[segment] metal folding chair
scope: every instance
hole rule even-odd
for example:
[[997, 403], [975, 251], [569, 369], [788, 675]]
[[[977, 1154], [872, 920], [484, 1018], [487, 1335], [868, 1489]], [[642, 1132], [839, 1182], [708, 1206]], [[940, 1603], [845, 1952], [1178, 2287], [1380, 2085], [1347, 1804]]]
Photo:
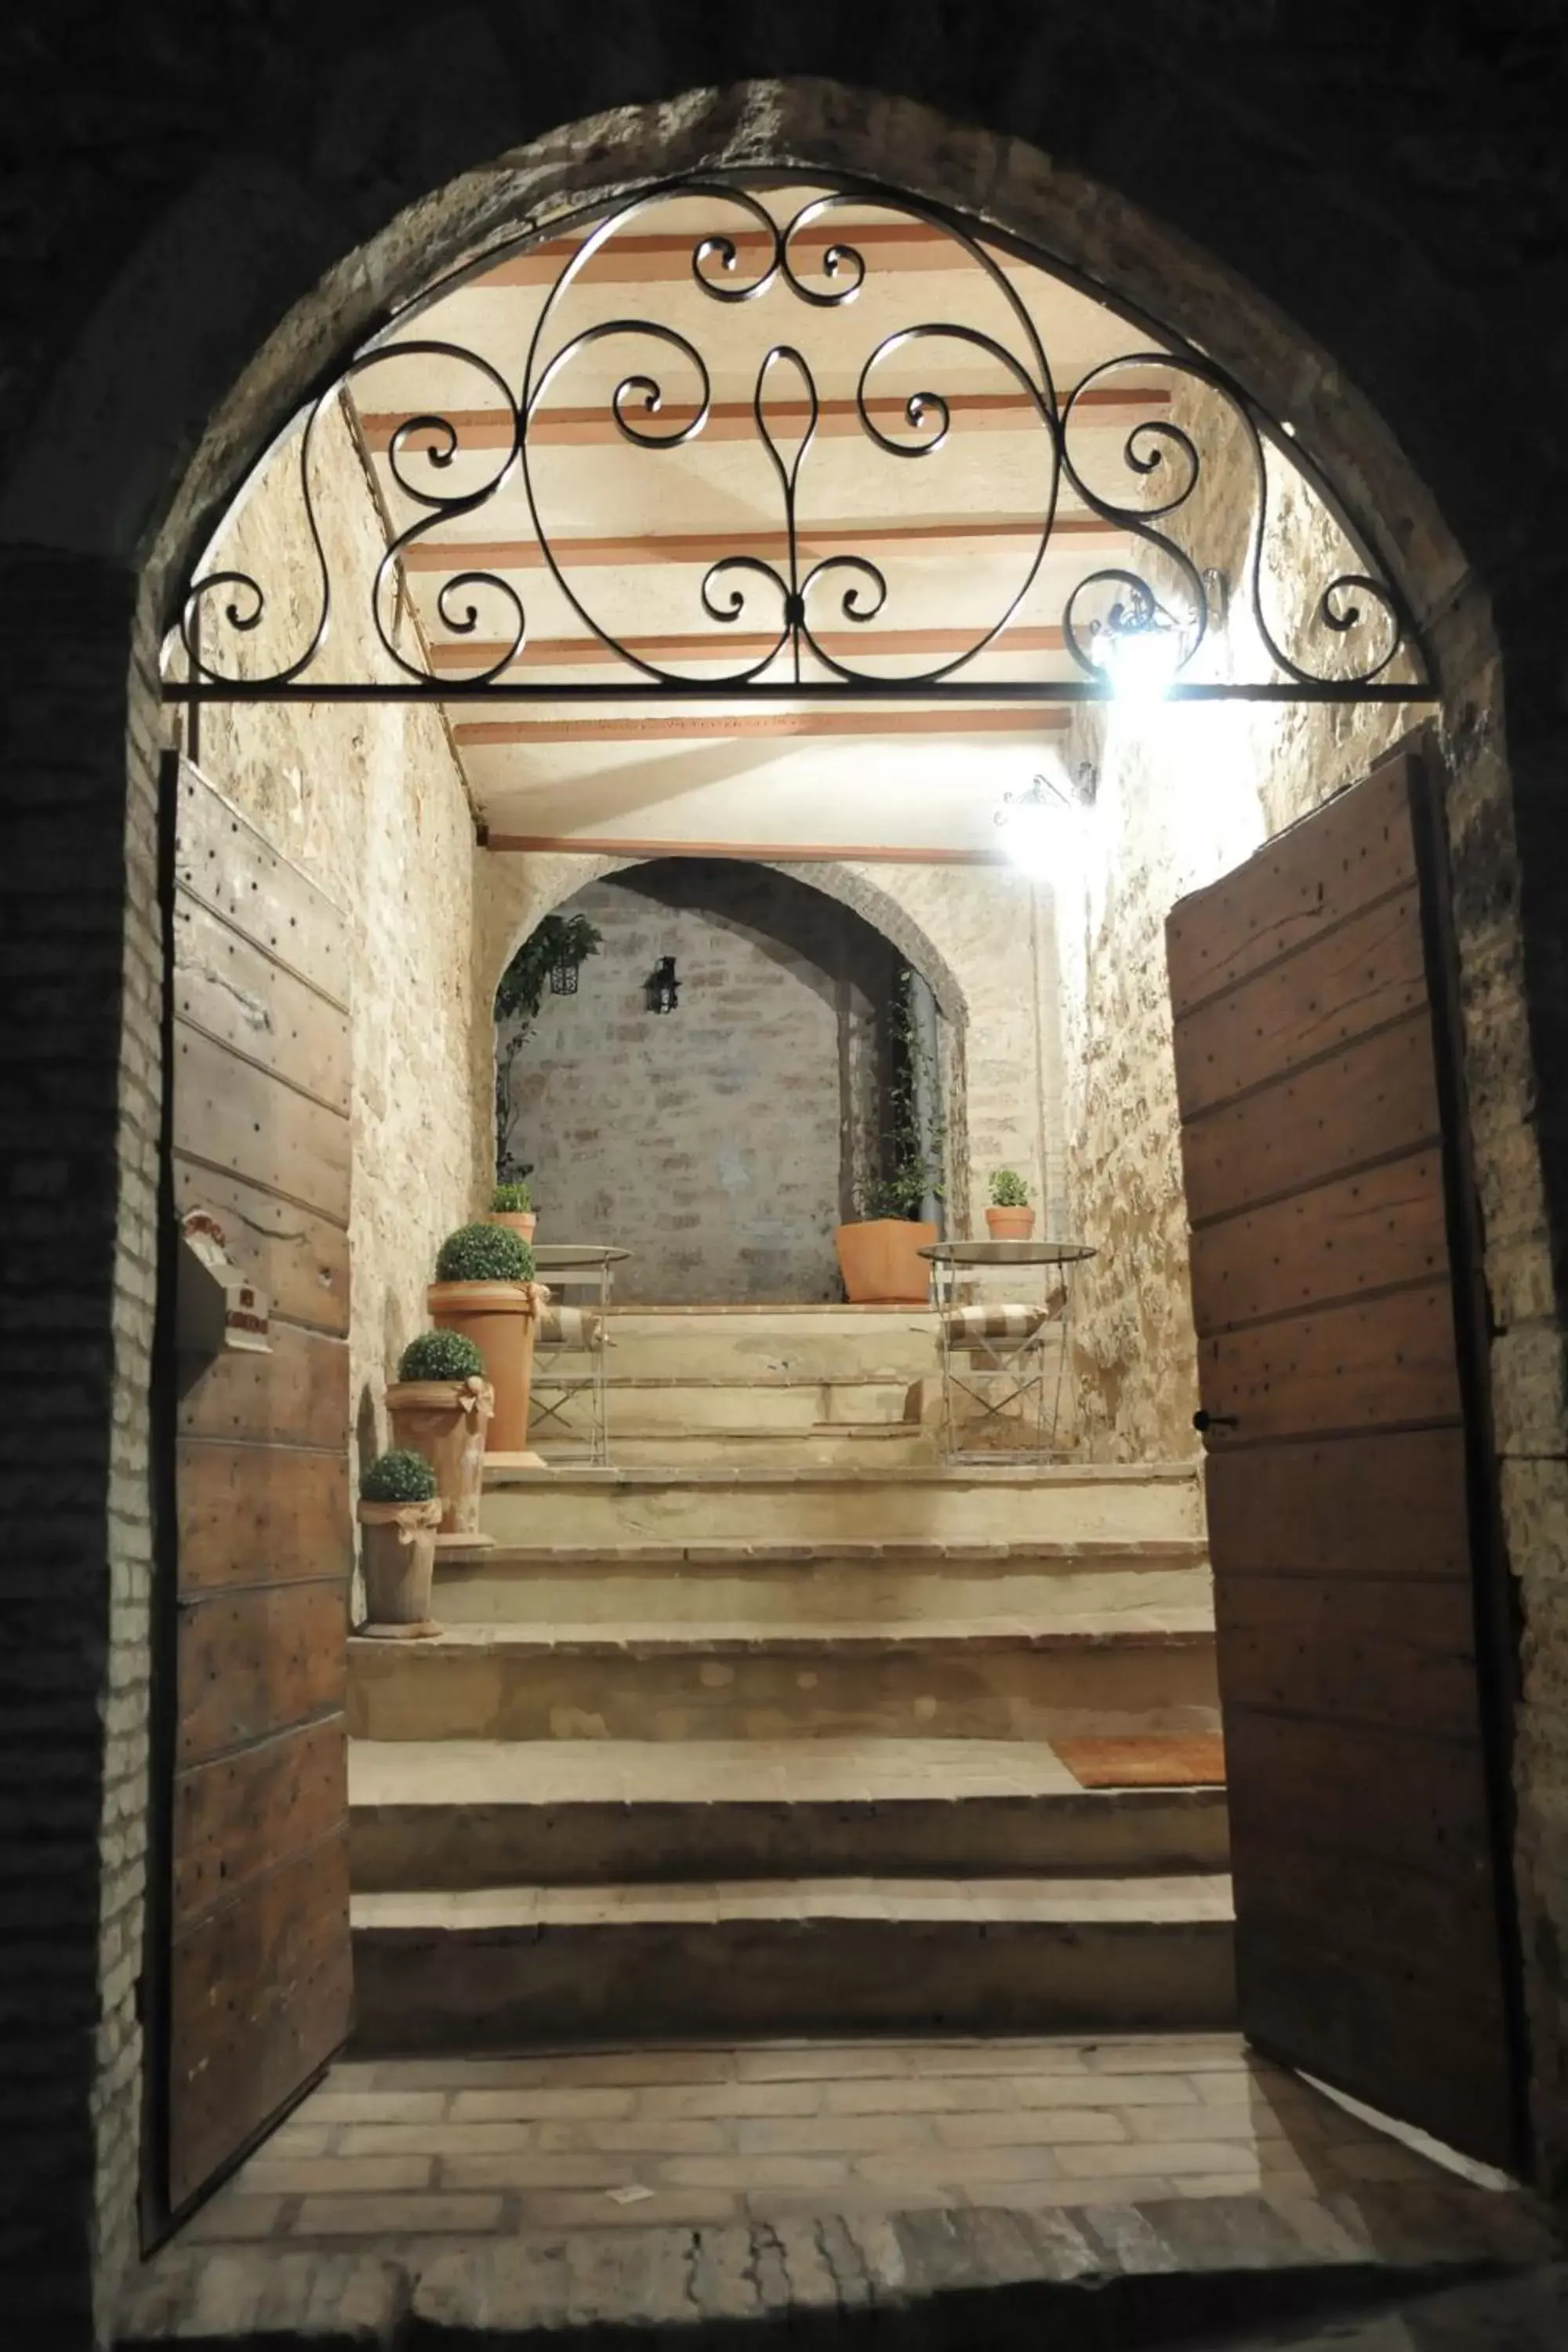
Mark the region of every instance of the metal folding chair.
[[[1054, 1447], [1061, 1388], [1060, 1360], [1054, 1389], [1047, 1379], [1046, 1332], [1062, 1318], [1060, 1299], [1043, 1305], [985, 1302], [945, 1306], [940, 1313], [943, 1449], [950, 1459], [1025, 1452], [1042, 1457]], [[1022, 1446], [1005, 1442], [988, 1449], [982, 1441], [986, 1434], [1006, 1442], [1014, 1420], [1033, 1438]]]
[[[1080, 1241], [1031, 1240], [952, 1241], [932, 1244], [921, 1252], [932, 1266], [932, 1299], [937, 1311], [942, 1397], [942, 1444], [947, 1459], [995, 1460], [999, 1452], [1044, 1458], [1057, 1454], [1069, 1343], [1071, 1299], [1076, 1274], [1097, 1252]], [[1026, 1266], [1044, 1276], [1045, 1297], [1036, 1304], [974, 1298], [973, 1288], [984, 1276], [1006, 1271], [1010, 1280]], [[976, 1439], [1009, 1436], [1016, 1423], [1026, 1444], [986, 1446]], [[1054, 1378], [1046, 1360], [1052, 1344], [1057, 1349]]]
[[[552, 1304], [542, 1315], [536, 1334], [530, 1409], [530, 1442], [556, 1438], [576, 1450], [573, 1457], [604, 1467], [608, 1457], [605, 1368], [605, 1317], [600, 1309]], [[569, 1370], [562, 1359], [584, 1358], [583, 1370]]]

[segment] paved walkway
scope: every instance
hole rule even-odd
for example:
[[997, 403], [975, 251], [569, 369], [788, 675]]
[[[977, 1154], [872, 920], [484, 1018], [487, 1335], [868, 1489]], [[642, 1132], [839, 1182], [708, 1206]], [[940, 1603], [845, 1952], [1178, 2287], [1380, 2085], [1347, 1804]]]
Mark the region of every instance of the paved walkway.
[[340, 2065], [142, 2276], [123, 2341], [231, 2340], [260, 2312], [281, 2326], [292, 2301], [325, 2319], [345, 2297], [390, 2344], [411, 2309], [455, 2326], [721, 2320], [920, 2304], [921, 2297], [1164, 2282], [1167, 2298], [1187, 2274], [1278, 2273], [1283, 2302], [1247, 2302], [1251, 2315], [1299, 2309], [1303, 2277], [1366, 2279], [1392, 2268], [1423, 2281], [1453, 2267], [1544, 2261], [1556, 2243], [1522, 2196], [1475, 2187], [1367, 2126], [1290, 2075], [1247, 2056], [1233, 2035], [1189, 2038], [754, 2044]]

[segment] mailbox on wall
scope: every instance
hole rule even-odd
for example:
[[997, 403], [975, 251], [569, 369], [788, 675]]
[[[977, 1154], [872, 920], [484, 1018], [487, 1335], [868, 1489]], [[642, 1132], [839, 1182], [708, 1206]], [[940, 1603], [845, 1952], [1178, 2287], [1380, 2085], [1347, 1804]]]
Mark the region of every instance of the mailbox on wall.
[[223, 1228], [210, 1212], [196, 1208], [180, 1219], [181, 1245], [177, 1300], [177, 1343], [182, 1355], [211, 1358], [228, 1351], [270, 1352], [268, 1297], [229, 1257]]

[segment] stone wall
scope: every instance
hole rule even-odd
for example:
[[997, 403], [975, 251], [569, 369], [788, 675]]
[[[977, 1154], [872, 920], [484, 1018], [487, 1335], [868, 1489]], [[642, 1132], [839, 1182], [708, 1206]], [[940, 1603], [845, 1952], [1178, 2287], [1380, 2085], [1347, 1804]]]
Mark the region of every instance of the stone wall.
[[135, 1925], [145, 1792], [147, 1444], [163, 966], [153, 855], [158, 749], [156, 639], [200, 531], [307, 390], [437, 270], [593, 192], [733, 162], [794, 162], [868, 175], [994, 219], [1198, 340], [1322, 456], [1390, 552], [1436, 650], [1475, 1147], [1481, 1173], [1510, 1546], [1529, 1618], [1517, 1756], [1521, 1932], [1531, 1992], [1536, 2141], [1542, 2179], [1568, 2185], [1568, 1633], [1560, 1622], [1568, 1474], [1558, 1268], [1546, 1235], [1568, 1230], [1568, 880], [1561, 634], [1564, 454], [1552, 393], [1565, 365], [1553, 337], [1568, 222], [1560, 141], [1565, 68], [1553, 13], [1523, 7], [1290, 12], [1150, 0], [1113, 16], [1084, 0], [1026, 12], [990, 0], [965, 15], [736, 5], [720, 21], [611, 0], [584, 43], [556, 7], [474, 0], [455, 32], [410, 0], [318, 0], [305, 32], [285, 11], [190, 13], [153, 0], [84, 42], [77, 10], [24, 0], [6, 89], [0, 589], [10, 662], [0, 881], [26, 1012], [2, 1041], [8, 1329], [49, 1348], [50, 1390], [18, 1344], [0, 1419], [8, 1489], [27, 1509], [5, 1583], [7, 1862], [12, 1871], [0, 2105], [11, 2315], [72, 2346], [104, 2326], [135, 2238]]
[[1176, 1459], [1195, 1452], [1196, 1364], [1164, 945], [1164, 920], [1175, 900], [1243, 862], [1271, 833], [1368, 771], [1403, 723], [1396, 711], [1298, 712], [1293, 724], [1268, 707], [1171, 705], [1147, 717], [1112, 716], [1103, 727], [1080, 732], [1088, 754], [1098, 737], [1099, 797], [1095, 810], [1063, 825], [1072, 837], [1058, 886], [1068, 1089], [1068, 1177], [1071, 1225], [1100, 1253], [1081, 1276], [1075, 1305], [1075, 1360], [1084, 1444], [1100, 1459]]
[[[209, 705], [201, 711], [195, 743], [203, 772], [346, 911], [350, 946], [352, 1050], [351, 1380], [356, 1454], [376, 1451], [387, 1437], [383, 1392], [404, 1343], [427, 1323], [423, 1296], [440, 1238], [469, 1213], [478, 1133], [487, 1130], [485, 1105], [470, 1095], [474, 823], [442, 714], [428, 706], [389, 704]], [[342, 413], [334, 410], [322, 435], [317, 506], [334, 575], [345, 584], [366, 582], [385, 546], [372, 486]], [[216, 562], [281, 578], [280, 554], [300, 524], [291, 464], [275, 468], [244, 506], [214, 552]], [[337, 659], [384, 674], [390, 667], [351, 587], [333, 615]], [[259, 652], [281, 646], [309, 622], [300, 612], [277, 614]], [[309, 582], [309, 565], [297, 562], [292, 576]]]
[[[533, 1164], [531, 1186], [544, 1239], [611, 1240], [633, 1252], [616, 1281], [620, 1297], [649, 1301], [819, 1300], [839, 1296], [832, 1229], [853, 1212], [854, 1187], [873, 1162], [880, 1104], [880, 1061], [896, 957], [890, 945], [838, 902], [758, 865], [662, 859], [577, 892], [563, 911], [584, 914], [604, 936], [574, 995], [546, 995], [511, 1067], [512, 1156]], [[657, 960], [675, 956], [680, 1000], [673, 1016], [647, 1011], [644, 985]]]
[[[849, 865], [837, 869], [845, 899], [898, 940], [897, 919], [910, 927], [921, 951], [908, 956], [931, 982], [950, 1032], [953, 1066], [948, 1072], [947, 1100], [950, 1142], [948, 1218], [955, 1235], [984, 1234], [989, 1173], [1004, 1165], [1023, 1173], [1049, 1223], [1060, 1217], [1063, 1150], [1059, 1022], [1053, 1002], [1052, 909], [1027, 877], [1011, 865]], [[891, 916], [879, 916], [878, 905], [890, 906]]]
[[[780, 861], [776, 871], [853, 910], [931, 984], [940, 1013], [950, 1230], [961, 1235], [983, 1231], [989, 1171], [1005, 1165], [1023, 1172], [1053, 1224], [1064, 1214], [1064, 1129], [1053, 910], [1049, 898], [1012, 866]], [[536, 923], [589, 881], [628, 866], [625, 858], [510, 852], [480, 856], [476, 903], [473, 1070], [476, 1095], [491, 1083], [495, 1038], [483, 1011], [511, 953]], [[476, 1194], [491, 1181], [489, 1160], [475, 1170]]]
[[[1377, 705], [1118, 703], [1076, 714], [1064, 757], [1068, 770], [1086, 765], [1096, 780], [1093, 807], [1061, 811], [1061, 871], [1055, 880], [1067, 1084], [1068, 1179], [1073, 1224], [1100, 1253], [1082, 1275], [1076, 1302], [1076, 1363], [1084, 1442], [1105, 1459], [1178, 1458], [1195, 1451], [1196, 1364], [1164, 945], [1164, 919], [1176, 900], [1240, 864], [1268, 837], [1368, 772], [1412, 722], [1408, 709]], [[1173, 372], [1158, 387], [1173, 403], [1164, 416], [1188, 433], [1199, 460], [1192, 498], [1166, 524], [1173, 541], [1221, 572], [1209, 634], [1184, 675], [1216, 684], [1268, 672], [1247, 583], [1257, 506], [1250, 457], [1228, 403]], [[1318, 594], [1357, 560], [1327, 508], [1272, 460], [1260, 575], [1262, 613], [1278, 643], [1330, 666], [1349, 649], [1311, 625]], [[1188, 611], [1191, 595], [1171, 559], [1151, 548], [1146, 576], [1169, 612]], [[1100, 454], [1096, 488], [1135, 505], [1139, 488], [1117, 450]], [[1182, 461], [1168, 448], [1164, 473]]]

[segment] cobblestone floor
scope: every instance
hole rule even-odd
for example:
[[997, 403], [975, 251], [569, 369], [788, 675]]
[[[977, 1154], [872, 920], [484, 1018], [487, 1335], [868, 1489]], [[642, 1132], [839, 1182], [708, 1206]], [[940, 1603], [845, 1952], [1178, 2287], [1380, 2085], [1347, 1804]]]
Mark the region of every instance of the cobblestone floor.
[[426, 2326], [552, 2329], [578, 2322], [625, 2326], [919, 2305], [921, 2297], [973, 2294], [1230, 2273], [1442, 2273], [1446, 2267], [1545, 2262], [1557, 2250], [1553, 2234], [1522, 2195], [1475, 2186], [1363, 2124], [1296, 2078], [1247, 2055], [1234, 2035], [1068, 2041], [785, 2042], [339, 2065], [137, 2281], [121, 2342], [243, 2340], [247, 2316], [282, 2329], [291, 2310], [317, 2315], [301, 2341], [348, 2310], [369, 2343], [397, 2343], [412, 2311]]
[[1450, 2178], [1287, 2074], [1245, 2055], [1234, 2035], [1190, 2039], [758, 2045], [338, 2065], [189, 2228], [202, 2242], [493, 2233], [669, 2222], [705, 2227], [824, 2211], [880, 2213], [958, 2207], [1057, 2208], [1262, 2192], [1284, 2208], [1308, 2200], [1316, 2228], [1367, 2186], [1447, 2186]]

